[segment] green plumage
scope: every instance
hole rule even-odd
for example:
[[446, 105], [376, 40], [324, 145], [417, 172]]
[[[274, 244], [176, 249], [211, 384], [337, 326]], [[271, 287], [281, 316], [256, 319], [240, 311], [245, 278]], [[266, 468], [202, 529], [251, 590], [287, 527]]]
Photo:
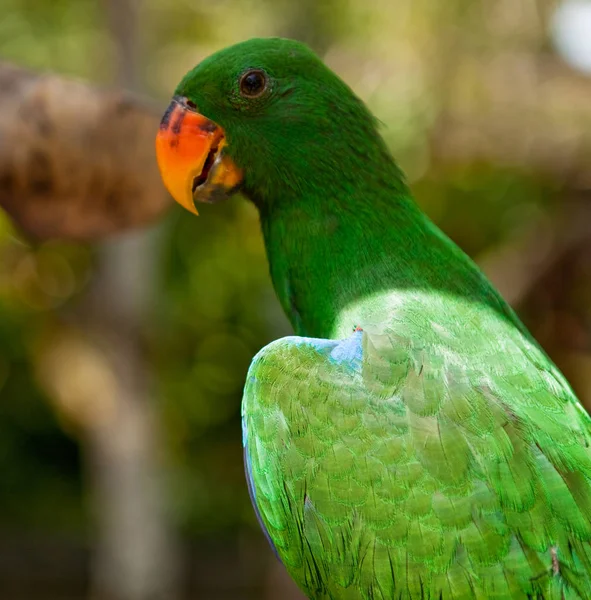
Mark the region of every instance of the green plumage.
[[[511, 324], [484, 306], [427, 293], [389, 294], [383, 294], [384, 311], [363, 323], [365, 329], [343, 342], [321, 343], [313, 339], [285, 338], [265, 347], [253, 361], [245, 391], [243, 413], [257, 506], [272, 539], [287, 568], [311, 598], [535, 598], [590, 597], [591, 484], [590, 430], [587, 417], [562, 377], [539, 349]], [[462, 323], [476, 318], [487, 335], [479, 337]], [[354, 355], [359, 350], [358, 358], [341, 359], [340, 353]], [[502, 353], [494, 340], [503, 340]]]
[[[247, 469], [257, 511], [282, 562], [308, 596], [318, 600], [591, 599], [591, 422], [563, 377], [474, 264], [419, 211], [378, 132], [375, 120], [354, 94], [301, 43], [277, 40], [252, 40], [213, 55], [187, 75], [177, 90], [226, 130], [229, 154], [245, 172], [244, 193], [258, 206], [275, 289], [298, 334], [269, 344], [253, 359], [244, 393], [243, 414]], [[240, 97], [237, 81], [246, 69], [263, 69], [270, 79], [266, 93], [255, 101]]]

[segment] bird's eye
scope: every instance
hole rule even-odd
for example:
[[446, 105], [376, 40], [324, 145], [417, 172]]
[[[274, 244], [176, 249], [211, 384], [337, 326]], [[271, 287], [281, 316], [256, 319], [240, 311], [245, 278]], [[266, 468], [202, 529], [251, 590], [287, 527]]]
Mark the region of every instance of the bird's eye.
[[197, 107], [195, 103], [191, 100], [187, 98], [186, 97], [185, 102], [186, 106], [191, 109], [193, 110], [197, 110]]
[[243, 96], [251, 98], [255, 98], [261, 95], [267, 89], [267, 76], [262, 70], [250, 70], [243, 74], [240, 80], [240, 91]]

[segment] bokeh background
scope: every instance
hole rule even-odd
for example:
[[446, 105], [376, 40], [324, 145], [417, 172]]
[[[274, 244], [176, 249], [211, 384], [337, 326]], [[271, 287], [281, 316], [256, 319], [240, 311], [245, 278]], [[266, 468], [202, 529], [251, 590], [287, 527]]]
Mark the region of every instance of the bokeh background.
[[[306, 41], [351, 85], [383, 123], [383, 132], [426, 212], [485, 269], [572, 382], [586, 406], [591, 407], [591, 6], [590, 0], [223, 0], [0, 0], [0, 155], [0, 196], [12, 215], [32, 207], [18, 227], [4, 214], [0, 220], [0, 599], [9, 600], [295, 599], [300, 597], [271, 554], [256, 524], [243, 477], [240, 419], [241, 390], [250, 358], [267, 342], [291, 331], [271, 290], [256, 212], [242, 197], [214, 207], [204, 206], [199, 219], [172, 206], [156, 175], [151, 143], [160, 112], [182, 74], [212, 51], [252, 36], [286, 36]], [[39, 239], [38, 215], [61, 215], [55, 207], [77, 201], [83, 190], [88, 204], [73, 220], [73, 232], [105, 197], [108, 218], [131, 198], [140, 212], [152, 193], [153, 215], [167, 213], [150, 227], [89, 242]], [[46, 160], [33, 153], [18, 177], [10, 173], [15, 159], [40, 136], [70, 141], [43, 146]], [[34, 87], [38, 72], [59, 74], [46, 85]], [[37, 96], [51, 108], [41, 123]], [[75, 137], [85, 126], [94, 128], [91, 137]], [[133, 188], [124, 171], [137, 169]], [[132, 100], [121, 100], [122, 89], [136, 93]], [[11, 70], [15, 64], [33, 72]]]

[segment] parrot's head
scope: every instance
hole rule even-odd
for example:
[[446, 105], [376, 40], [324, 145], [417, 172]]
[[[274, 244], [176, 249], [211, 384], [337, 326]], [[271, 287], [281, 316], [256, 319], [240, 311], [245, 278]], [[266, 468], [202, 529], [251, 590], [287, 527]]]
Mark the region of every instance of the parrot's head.
[[260, 207], [277, 199], [302, 196], [308, 188], [321, 189], [337, 179], [343, 187], [359, 185], [360, 173], [367, 171], [369, 162], [390, 155], [377, 131], [376, 120], [346, 84], [340, 79], [304, 44], [287, 39], [269, 38], [249, 40], [213, 54], [188, 73], [178, 86], [160, 125], [156, 145], [158, 161], [164, 182], [173, 197], [188, 210], [196, 213], [196, 202], [213, 202], [229, 195], [240, 188]]

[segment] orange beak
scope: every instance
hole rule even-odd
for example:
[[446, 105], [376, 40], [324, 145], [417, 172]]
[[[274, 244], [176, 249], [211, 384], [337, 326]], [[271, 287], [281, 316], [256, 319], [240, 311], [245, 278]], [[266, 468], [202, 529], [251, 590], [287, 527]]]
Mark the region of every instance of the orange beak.
[[184, 98], [174, 97], [162, 119], [156, 139], [156, 155], [163, 182], [176, 202], [197, 215], [196, 202], [215, 202], [234, 193], [242, 181], [243, 173], [223, 151], [226, 142], [224, 130], [215, 123], [191, 109]]

